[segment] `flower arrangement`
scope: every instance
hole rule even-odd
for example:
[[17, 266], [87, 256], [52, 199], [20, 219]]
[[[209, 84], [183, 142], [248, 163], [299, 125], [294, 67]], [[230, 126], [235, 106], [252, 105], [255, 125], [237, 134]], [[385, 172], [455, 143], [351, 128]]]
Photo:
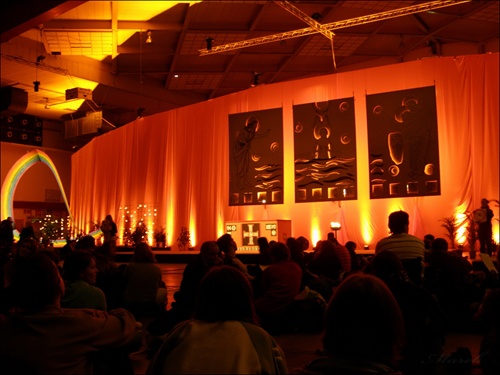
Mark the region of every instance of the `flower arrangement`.
[[181, 227], [181, 232], [177, 240], [177, 246], [180, 251], [183, 251], [189, 248], [191, 244], [190, 233], [187, 227]]

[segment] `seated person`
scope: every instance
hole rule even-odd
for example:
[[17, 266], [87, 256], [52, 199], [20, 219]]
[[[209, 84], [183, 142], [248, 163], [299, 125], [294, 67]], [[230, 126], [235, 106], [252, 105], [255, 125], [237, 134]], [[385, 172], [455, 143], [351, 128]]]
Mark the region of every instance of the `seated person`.
[[333, 242], [329, 240], [318, 241], [316, 248], [317, 249], [312, 260], [307, 264], [307, 270], [317, 277], [309, 280], [307, 284], [310, 288], [320, 293], [327, 302], [330, 299], [332, 294], [332, 288], [340, 282], [342, 271], [342, 265], [338, 256], [335, 250], [335, 246]]
[[217, 244], [221, 253], [221, 257], [223, 261], [223, 264], [228, 265], [235, 267], [241, 271], [249, 280], [253, 280], [254, 277], [248, 273], [247, 266], [236, 257], [237, 245], [233, 238], [227, 233], [217, 239]]
[[160, 336], [170, 331], [178, 323], [193, 317], [195, 306], [196, 293], [199, 285], [207, 272], [212, 268], [222, 265], [222, 260], [219, 256], [219, 249], [215, 241], [206, 241], [201, 246], [200, 251], [193, 261], [187, 264], [184, 270], [179, 290], [174, 293], [174, 301], [171, 305], [171, 309], [162, 314], [159, 318], [149, 324], [148, 331], [155, 336]]
[[256, 325], [257, 320], [253, 304], [252, 290], [248, 279], [236, 268], [229, 266], [213, 267], [203, 279], [198, 289], [194, 319], [179, 324], [167, 335], [161, 347], [149, 366], [147, 374], [280, 374], [287, 373], [287, 368], [283, 353], [278, 345], [268, 333]]
[[270, 246], [271, 255], [273, 263], [266, 268], [263, 272], [260, 280], [261, 294], [255, 301], [256, 312], [262, 321], [262, 326], [267, 330], [279, 330], [280, 326], [283, 322], [283, 315], [291, 305], [295, 298], [299, 294], [302, 278], [302, 270], [298, 264], [290, 260], [290, 251], [284, 243], [277, 242]]
[[385, 284], [379, 278], [369, 275], [357, 273], [346, 278], [336, 289], [327, 307], [323, 340], [323, 346], [326, 356], [315, 360], [299, 369], [295, 369], [290, 373], [297, 374], [323, 374], [327, 375], [334, 374], [364, 375], [373, 374], [402, 374], [394, 370], [401, 349], [404, 342], [404, 327], [403, 318], [398, 304]]
[[124, 298], [125, 307], [132, 312], [137, 320], [147, 317], [153, 317], [158, 315], [166, 309], [167, 299], [166, 288], [162, 278], [162, 270], [155, 264], [156, 260], [150, 246], [146, 242], [141, 242], [136, 245], [133, 257], [124, 272], [125, 283]]
[[[93, 356], [102, 350], [123, 349], [137, 338], [136, 321], [128, 311], [120, 309], [109, 312], [87, 309], [65, 309], [60, 307], [60, 301], [64, 291], [64, 283], [55, 264], [45, 254], [37, 254], [23, 262], [17, 270], [9, 286], [8, 295], [12, 308], [9, 316], [0, 320], [0, 367], [0, 374], [17, 374], [21, 373], [32, 374], [93, 374]], [[132, 367], [125, 368], [127, 355], [115, 365], [115, 373], [131, 373]]]
[[448, 252], [448, 242], [443, 238], [436, 238], [431, 245], [431, 253], [427, 259], [428, 264], [425, 270], [424, 285], [428, 290], [436, 296], [441, 306], [447, 315], [452, 327], [469, 319], [471, 300], [470, 291], [467, 285], [467, 278], [471, 267], [467, 260], [458, 255]]
[[430, 361], [429, 358], [438, 358], [442, 353], [445, 341], [446, 325], [446, 318], [435, 297], [428, 291], [421, 286], [416, 285], [410, 281], [403, 266], [397, 256], [391, 252], [385, 251], [376, 255], [371, 263], [365, 268], [365, 272], [372, 274], [384, 281], [394, 295], [402, 312], [405, 325], [406, 340], [402, 352], [399, 368], [407, 375], [434, 374], [438, 361]]
[[63, 266], [63, 277], [65, 284], [65, 292], [61, 300], [61, 306], [65, 308], [87, 308], [107, 311], [107, 305], [105, 296], [102, 290], [94, 286], [96, 281], [97, 271], [96, 262], [94, 256], [88, 251], [80, 250], [68, 254]]

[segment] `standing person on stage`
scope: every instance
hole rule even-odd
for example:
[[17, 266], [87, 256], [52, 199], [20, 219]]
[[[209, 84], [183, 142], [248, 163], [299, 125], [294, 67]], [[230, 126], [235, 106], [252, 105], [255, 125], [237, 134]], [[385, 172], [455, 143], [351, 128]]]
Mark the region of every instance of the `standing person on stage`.
[[377, 254], [383, 251], [391, 251], [400, 259], [411, 280], [418, 285], [422, 284], [423, 263], [425, 254], [425, 248], [423, 240], [408, 233], [409, 227], [409, 214], [401, 210], [393, 212], [389, 215], [388, 224], [391, 233], [390, 236], [384, 238], [379, 241], [376, 246], [375, 253]]
[[101, 225], [101, 231], [103, 232], [104, 238], [104, 242], [108, 242], [116, 239], [117, 232], [117, 226], [115, 222], [113, 221], [112, 216], [108, 214], [102, 222]]
[[489, 207], [489, 202], [485, 197], [481, 201], [481, 208], [474, 211], [474, 217], [478, 224], [478, 237], [480, 244], [480, 252], [485, 253], [492, 254], [492, 219], [494, 215], [492, 210]]

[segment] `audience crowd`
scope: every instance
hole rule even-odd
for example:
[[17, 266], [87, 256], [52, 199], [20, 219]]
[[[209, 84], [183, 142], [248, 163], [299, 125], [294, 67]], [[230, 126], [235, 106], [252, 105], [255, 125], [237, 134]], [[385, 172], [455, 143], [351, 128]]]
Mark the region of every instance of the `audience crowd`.
[[[333, 233], [316, 243], [311, 252], [309, 240], [302, 236], [281, 242], [269, 241], [264, 236], [258, 239], [259, 255], [257, 264], [244, 264], [238, 257], [236, 243], [230, 234], [203, 243], [198, 253], [184, 269], [179, 289], [168, 305], [166, 285], [151, 248], [146, 242], [135, 243], [132, 261], [120, 264], [115, 261], [116, 225], [109, 214], [104, 222], [106, 230], [101, 245], [90, 234], [69, 242], [60, 249], [38, 242], [32, 229], [23, 230], [17, 242], [12, 235], [12, 220], [2, 220], [1, 242], [0, 337], [0, 374], [134, 374], [129, 355], [143, 351], [149, 360], [148, 374], [286, 374], [361, 374], [444, 375], [470, 372], [473, 360], [467, 347], [459, 348], [447, 362], [442, 360], [447, 333], [457, 332], [483, 335], [478, 363], [484, 375], [500, 374], [500, 285], [496, 271], [473, 269], [470, 261], [450, 249], [446, 240], [430, 234], [421, 239], [408, 233], [409, 221], [407, 212], [395, 211], [388, 216], [390, 235], [377, 243], [374, 254], [368, 258], [356, 253], [357, 244], [351, 240], [341, 245]], [[288, 333], [321, 333], [323, 346], [319, 358], [298, 368], [289, 368], [285, 354], [273, 336]]]

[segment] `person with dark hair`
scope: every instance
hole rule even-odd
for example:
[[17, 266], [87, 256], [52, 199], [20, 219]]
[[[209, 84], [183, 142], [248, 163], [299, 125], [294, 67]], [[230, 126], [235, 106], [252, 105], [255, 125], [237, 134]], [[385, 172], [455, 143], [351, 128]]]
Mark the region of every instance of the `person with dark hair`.
[[479, 307], [476, 318], [480, 324], [482, 337], [480, 345], [480, 366], [484, 375], [497, 375], [500, 371], [500, 288], [496, 288], [488, 291], [488, 292], [484, 297]]
[[472, 267], [468, 261], [461, 256], [448, 252], [448, 242], [443, 238], [436, 238], [431, 245], [431, 252], [427, 259], [427, 266], [425, 270], [424, 284], [425, 288], [435, 295], [444, 311], [447, 315], [450, 328], [456, 329], [471, 320], [471, 307], [472, 303], [471, 288], [467, 280]]
[[344, 246], [348, 251], [351, 258], [351, 271], [358, 271], [361, 267], [359, 259], [355, 251], [357, 247], [357, 244], [353, 241], [347, 241]]
[[273, 263], [266, 268], [263, 272], [260, 281], [261, 294], [255, 301], [256, 310], [264, 328], [269, 331], [271, 330], [278, 331], [282, 328], [281, 325], [284, 324], [283, 316], [294, 300], [300, 291], [302, 279], [302, 270], [298, 264], [290, 260], [290, 251], [284, 243], [276, 242], [270, 248], [271, 255]]
[[425, 249], [424, 242], [419, 238], [408, 233], [409, 229], [409, 214], [403, 211], [394, 211], [389, 216], [388, 225], [391, 235], [382, 239], [376, 244], [375, 254], [385, 251], [390, 251], [398, 256], [412, 281], [417, 285], [421, 285], [424, 268]]
[[241, 271], [249, 280], [253, 280], [253, 276], [249, 274], [246, 265], [242, 261], [236, 258], [237, 244], [228, 232], [217, 239], [217, 244], [221, 253], [222, 260], [225, 265], [229, 265], [235, 267]]
[[265, 237], [258, 237], [257, 241], [259, 248], [259, 264], [262, 265], [266, 266], [272, 263], [270, 252], [269, 247], [270, 249], [270, 245], [267, 238]]
[[171, 304], [171, 308], [163, 313], [147, 327], [150, 334], [157, 337], [165, 334], [171, 330], [175, 325], [181, 322], [192, 318], [194, 313], [195, 307], [196, 293], [203, 277], [214, 267], [218, 267], [222, 265], [222, 260], [219, 255], [219, 247], [215, 241], [206, 241], [201, 245], [199, 253], [194, 260], [188, 263], [184, 269], [179, 289], [173, 296], [174, 300]]
[[[60, 307], [60, 300], [64, 292], [64, 283], [55, 264], [45, 254], [35, 254], [20, 265], [8, 289], [8, 294], [12, 307], [10, 315], [0, 321], [0, 356], [0, 373], [7, 374], [29, 373], [34, 374], [93, 374], [94, 355], [106, 350], [122, 348], [132, 343], [136, 336], [136, 323], [132, 315], [123, 308], [109, 312], [89, 309], [65, 309]], [[130, 366], [127, 372], [126, 361], [122, 359], [114, 369], [117, 373], [133, 373]]]
[[34, 237], [29, 237], [19, 240], [15, 245], [15, 252], [12, 258], [4, 265], [3, 270], [3, 277], [2, 281], [5, 288], [10, 284], [10, 281], [15, 273], [18, 266], [20, 264], [25, 260], [35, 255], [39, 250], [39, 244]]
[[474, 218], [478, 225], [478, 229], [477, 233], [480, 244], [480, 253], [486, 253], [491, 255], [493, 250], [492, 235], [492, 220], [494, 216], [493, 211], [489, 207], [489, 200], [484, 197], [481, 201], [481, 207], [474, 211]]
[[433, 295], [422, 287], [416, 285], [410, 281], [398, 257], [390, 251], [385, 251], [376, 255], [364, 271], [378, 277], [388, 286], [398, 303], [403, 315], [405, 326], [406, 338], [402, 353], [402, 357], [399, 363], [399, 367], [405, 375], [422, 375], [433, 374], [436, 368], [437, 362], [429, 359], [439, 357], [442, 353], [445, 342], [446, 324], [446, 316]]
[[253, 304], [252, 287], [242, 272], [231, 266], [224, 266], [212, 268], [204, 277], [197, 292], [194, 318], [178, 325], [166, 337], [160, 349], [150, 364], [146, 374], [282, 374], [288, 372], [283, 352], [276, 342], [268, 333], [258, 326]]
[[65, 284], [65, 292], [61, 300], [61, 306], [65, 308], [87, 308], [105, 311], [108, 309], [104, 292], [100, 289], [94, 286], [96, 281], [97, 274], [97, 270], [95, 258], [90, 251], [80, 250], [75, 252], [70, 253], [66, 258], [63, 265], [63, 277]]
[[133, 313], [137, 320], [147, 317], [152, 317], [157, 316], [166, 309], [167, 299], [165, 283], [162, 280], [162, 270], [155, 264], [156, 260], [149, 244], [140, 241], [135, 248], [133, 258], [129, 263], [124, 274], [126, 282], [124, 293], [124, 300], [126, 308]]
[[14, 227], [12, 218], [8, 216], [8, 218], [0, 222], [0, 256], [2, 257], [2, 261], [1, 265], [3, 266], [8, 258], [12, 252], [12, 248], [14, 243]]
[[335, 250], [335, 246], [333, 242], [329, 240], [323, 240], [317, 242], [314, 258], [307, 264], [307, 270], [317, 277], [308, 281], [308, 286], [322, 295], [326, 302], [331, 298], [333, 291], [333, 287], [339, 283], [341, 279], [342, 269], [342, 265], [338, 256]]
[[32, 238], [36, 239], [35, 231], [33, 226], [30, 221], [29, 223], [27, 223], [25, 227], [21, 230], [18, 243], [19, 242], [27, 238]]
[[112, 216], [109, 213], [101, 223], [101, 227], [100, 228], [103, 234], [104, 243], [112, 241], [115, 241], [116, 237], [116, 235], [118, 232], [116, 223], [113, 220]]
[[299, 374], [323, 374], [327, 375], [334, 374], [366, 375], [371, 374], [402, 374], [395, 370], [401, 349], [404, 343], [404, 324], [402, 314], [397, 302], [386, 285], [377, 277], [360, 273], [356, 273], [346, 278], [336, 289], [328, 305], [325, 317], [325, 325], [323, 337], [323, 346], [326, 356], [315, 360], [300, 369], [295, 369], [290, 373]]

